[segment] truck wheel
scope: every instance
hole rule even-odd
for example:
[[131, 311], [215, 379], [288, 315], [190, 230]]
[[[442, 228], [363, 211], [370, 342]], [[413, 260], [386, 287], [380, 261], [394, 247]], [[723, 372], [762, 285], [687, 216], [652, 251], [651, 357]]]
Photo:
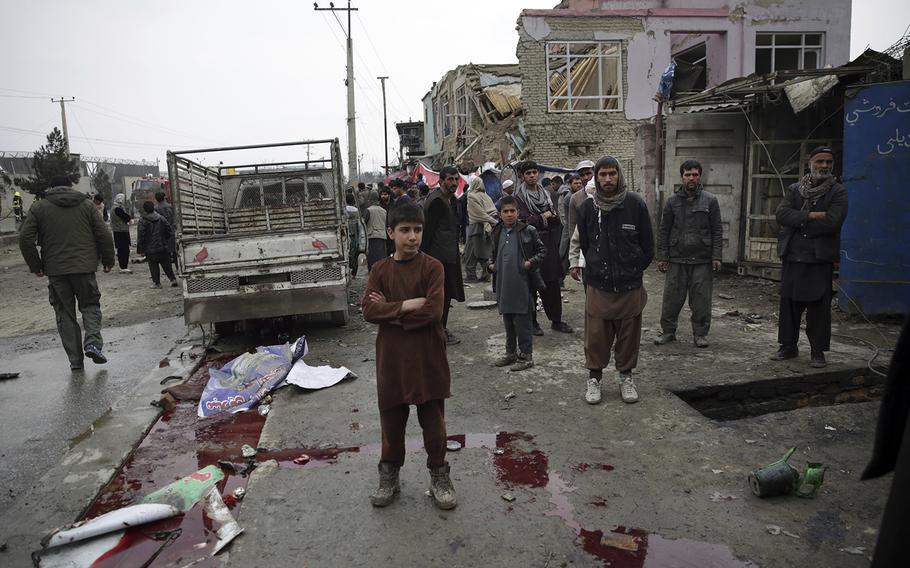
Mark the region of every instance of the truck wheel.
[[330, 317], [330, 322], [334, 325], [343, 326], [347, 324], [349, 320], [349, 314], [347, 309], [342, 310], [331, 312]]

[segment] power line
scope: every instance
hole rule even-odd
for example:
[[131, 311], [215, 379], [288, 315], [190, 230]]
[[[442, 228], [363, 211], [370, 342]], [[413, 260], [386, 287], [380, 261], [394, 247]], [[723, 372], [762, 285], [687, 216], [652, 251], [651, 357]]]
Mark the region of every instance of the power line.
[[[134, 146], [158, 148], [192, 148], [194, 146], [174, 145], [127, 141], [103, 138], [73, 136], [72, 138], [78, 140], [92, 141], [101, 144], [118, 144]], [[40, 131], [15, 127], [0, 125], [1, 130], [38, 136], [47, 137], [46, 133]]]
[[[81, 123], [75, 114], [71, 109], [71, 115], [76, 122], [80, 130], [83, 134], [83, 136], [87, 138], [87, 135]], [[98, 153], [92, 145], [91, 142], [87, 142], [88, 145], [93, 154], [97, 154]]]
[[34, 99], [45, 100], [48, 98], [44, 96], [30, 95], [24, 95], [8, 94], [0, 93], [0, 97], [10, 98], [25, 99]]

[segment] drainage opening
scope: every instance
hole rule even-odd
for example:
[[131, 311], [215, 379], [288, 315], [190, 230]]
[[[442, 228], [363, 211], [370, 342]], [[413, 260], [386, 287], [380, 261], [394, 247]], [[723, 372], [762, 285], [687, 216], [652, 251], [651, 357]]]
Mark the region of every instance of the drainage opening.
[[829, 372], [761, 380], [739, 384], [701, 387], [673, 392], [679, 397], [706, 417], [716, 420], [731, 420], [757, 416], [774, 412], [788, 411], [813, 406], [825, 406], [847, 403], [865, 402], [880, 399], [884, 390], [885, 379], [862, 367]]

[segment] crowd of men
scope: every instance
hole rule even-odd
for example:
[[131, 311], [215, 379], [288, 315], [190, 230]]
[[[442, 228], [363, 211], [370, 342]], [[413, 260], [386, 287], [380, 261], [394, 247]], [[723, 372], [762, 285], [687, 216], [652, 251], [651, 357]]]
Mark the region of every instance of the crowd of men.
[[[722, 268], [724, 235], [721, 209], [716, 197], [702, 186], [703, 165], [694, 159], [682, 162], [677, 189], [664, 203], [656, 236], [645, 200], [627, 186], [619, 161], [607, 155], [596, 162], [584, 159], [565, 175], [541, 178], [542, 167], [530, 160], [515, 164], [516, 180], [506, 180], [498, 192], [488, 191], [479, 175], [464, 180], [455, 166], [441, 168], [438, 187], [431, 190], [423, 180], [393, 180], [388, 187], [368, 188], [363, 184], [348, 193], [350, 221], [365, 233], [368, 267], [395, 252], [386, 233], [387, 211], [403, 203], [414, 203], [424, 210], [425, 224], [421, 249], [442, 263], [446, 278], [442, 321], [449, 346], [461, 342], [447, 329], [451, 301], [464, 301], [464, 283], [494, 279], [494, 289], [507, 336], [506, 353], [493, 364], [520, 371], [533, 365], [531, 336], [545, 334], [538, 320], [538, 305], [556, 333], [574, 334], [574, 328], [562, 318], [566, 275], [585, 284], [584, 329], [585, 367], [590, 371], [584, 398], [590, 405], [601, 402], [603, 370], [613, 358], [618, 374], [620, 395], [623, 401], [634, 404], [639, 398], [632, 374], [638, 363], [643, 311], [648, 299], [642, 273], [655, 260], [665, 279], [660, 319], [661, 330], [653, 342], [658, 347], [677, 340], [678, 316], [688, 300], [693, 346], [708, 348], [714, 273]], [[778, 249], [784, 266], [780, 305], [779, 349], [772, 357], [775, 361], [795, 357], [801, 314], [806, 311], [807, 334], [811, 347], [810, 366], [825, 367], [830, 338], [831, 277], [839, 249], [839, 232], [847, 212], [847, 193], [833, 174], [834, 156], [832, 148], [820, 147], [811, 151], [806, 176], [788, 189], [776, 215], [781, 229]], [[455, 195], [460, 184], [466, 185], [460, 198]]]

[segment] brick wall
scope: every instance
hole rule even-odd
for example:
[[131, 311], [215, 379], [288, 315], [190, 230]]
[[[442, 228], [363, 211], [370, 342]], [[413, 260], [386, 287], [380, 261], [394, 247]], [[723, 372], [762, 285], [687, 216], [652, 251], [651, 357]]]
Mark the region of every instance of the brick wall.
[[559, 17], [545, 18], [550, 33], [538, 41], [530, 35], [524, 24], [524, 17], [518, 17], [519, 38], [517, 53], [522, 80], [522, 99], [525, 126], [530, 138], [530, 157], [541, 163], [573, 168], [581, 159], [596, 159], [609, 153], [621, 161], [627, 181], [637, 192], [643, 189], [644, 176], [639, 163], [639, 156], [645, 154], [639, 147], [639, 128], [650, 121], [626, 119], [624, 112], [577, 112], [547, 113], [546, 41], [582, 40], [591, 41], [622, 39], [622, 72], [624, 97], [628, 92], [628, 42], [634, 33], [643, 31], [643, 25], [639, 17]]

